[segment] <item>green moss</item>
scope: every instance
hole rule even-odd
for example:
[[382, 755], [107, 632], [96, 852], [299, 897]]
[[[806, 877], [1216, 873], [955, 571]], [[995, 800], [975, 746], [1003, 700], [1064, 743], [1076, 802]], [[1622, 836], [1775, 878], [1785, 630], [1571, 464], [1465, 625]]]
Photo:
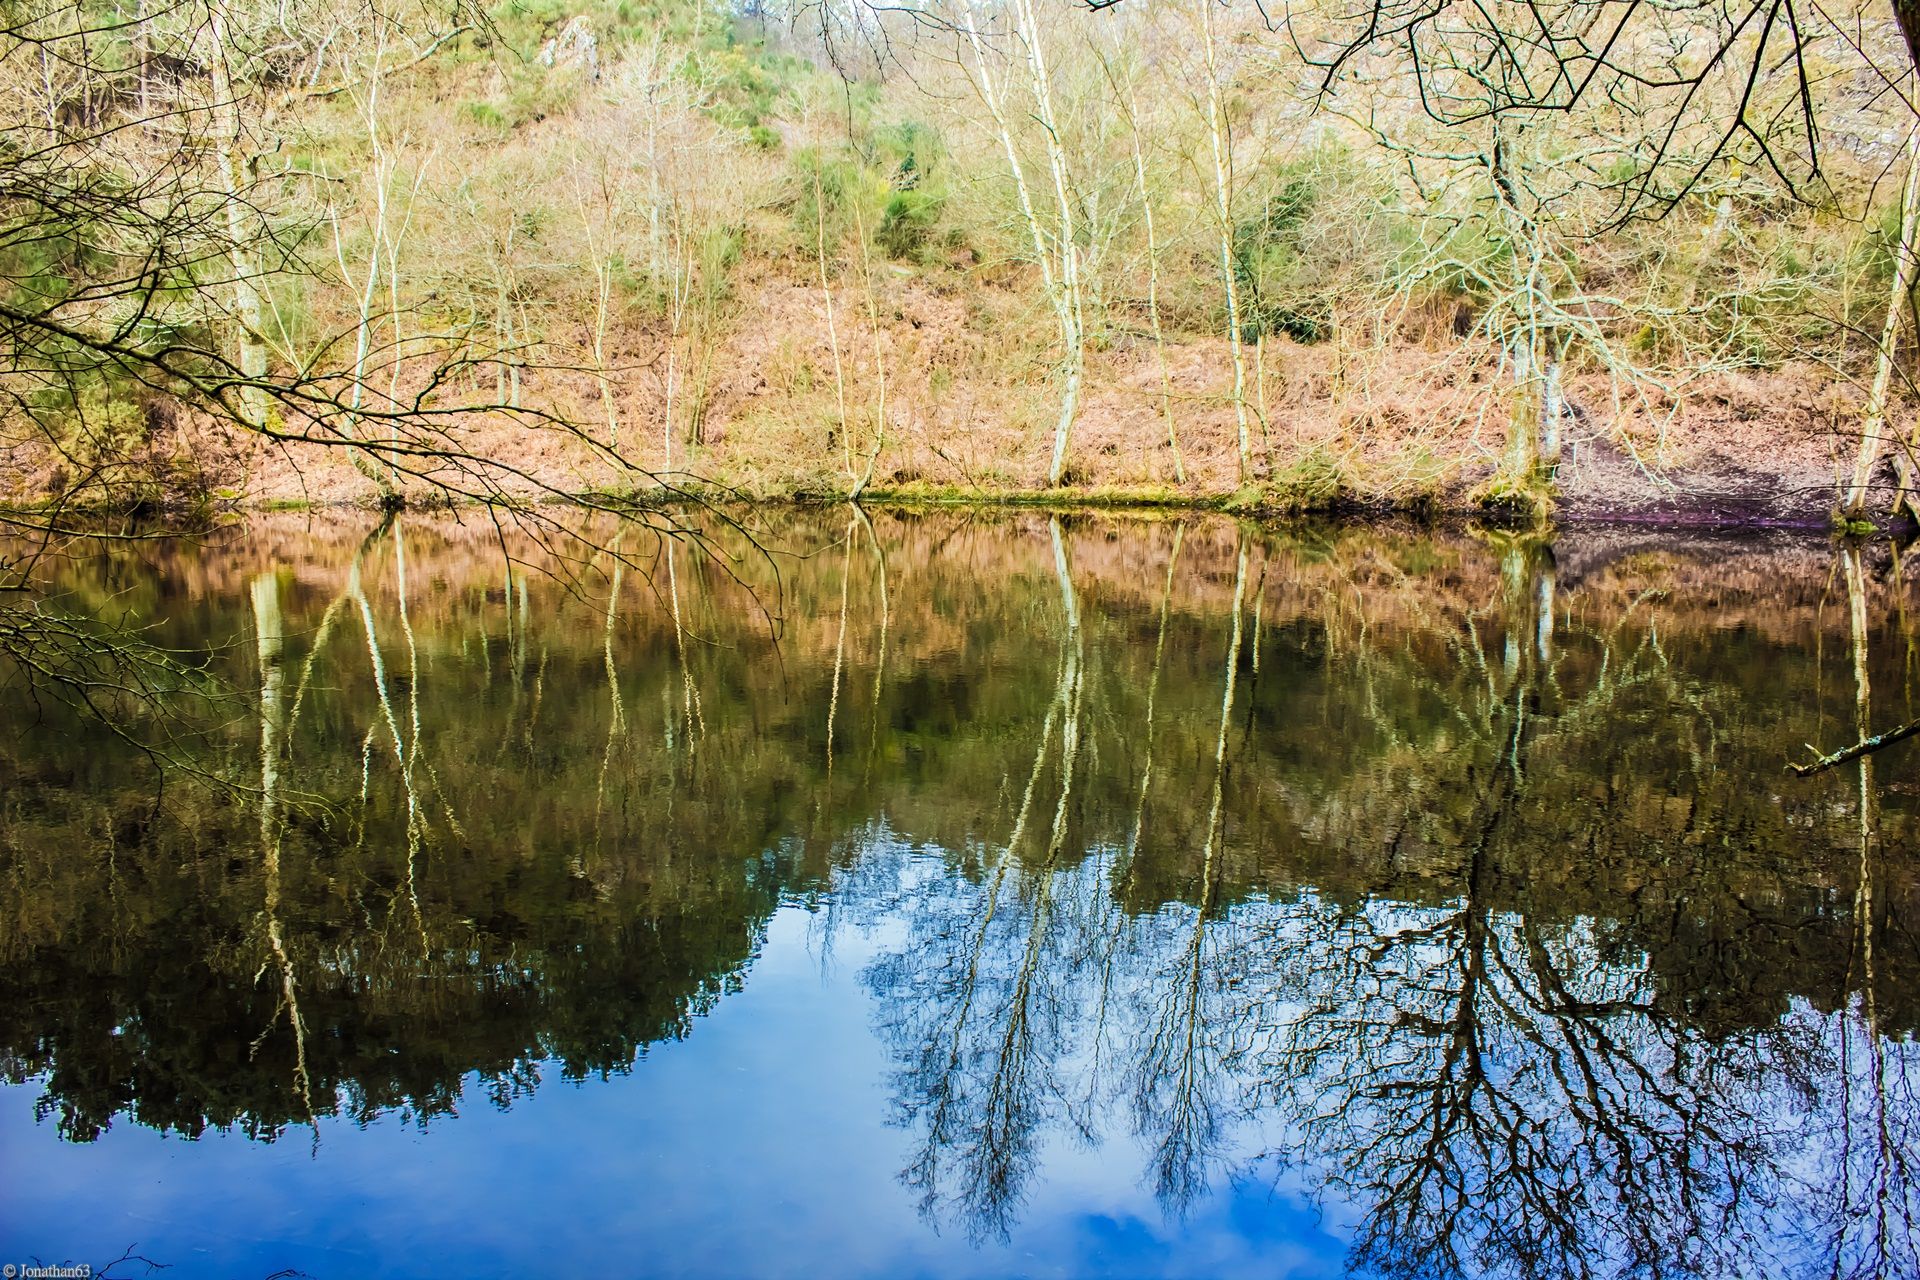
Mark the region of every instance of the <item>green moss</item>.
[[1257, 512], [1267, 506], [1268, 494], [1256, 485], [1247, 485], [1220, 498], [1217, 503], [1221, 509], [1232, 512], [1249, 513]]
[[1311, 448], [1289, 467], [1271, 478], [1268, 486], [1271, 504], [1290, 511], [1322, 511], [1334, 508], [1351, 493], [1352, 487], [1341, 463], [1327, 450], [1317, 445]]
[[1544, 474], [1536, 472], [1525, 476], [1497, 475], [1471, 493], [1468, 498], [1477, 508], [1490, 517], [1503, 521], [1534, 525], [1545, 524], [1552, 514], [1553, 484]]

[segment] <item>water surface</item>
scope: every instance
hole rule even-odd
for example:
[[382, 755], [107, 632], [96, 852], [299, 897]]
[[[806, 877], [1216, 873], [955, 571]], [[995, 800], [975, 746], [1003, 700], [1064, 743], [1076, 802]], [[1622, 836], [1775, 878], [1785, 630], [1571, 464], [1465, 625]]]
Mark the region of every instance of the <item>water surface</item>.
[[1561, 540], [1361, 528], [1267, 531], [1220, 521], [785, 513], [675, 542], [642, 525], [499, 531], [487, 521], [265, 519], [207, 540], [124, 542], [43, 562], [44, 588], [10, 604], [0, 749], [0, 1254], [102, 1266], [130, 1250], [183, 1276], [419, 1276], [562, 1268], [672, 1276], [1920, 1275], [1913, 1228], [1919, 954], [1913, 744], [1804, 780], [1782, 764], [1914, 718], [1920, 648], [1898, 562], [1805, 540], [1685, 542], [1588, 530]]

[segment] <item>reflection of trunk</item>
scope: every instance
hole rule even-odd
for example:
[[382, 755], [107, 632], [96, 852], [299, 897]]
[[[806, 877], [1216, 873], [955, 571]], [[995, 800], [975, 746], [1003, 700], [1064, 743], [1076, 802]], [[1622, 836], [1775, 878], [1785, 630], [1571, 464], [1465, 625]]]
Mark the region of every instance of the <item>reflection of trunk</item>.
[[1537, 675], [1544, 675], [1552, 662], [1555, 620], [1556, 564], [1551, 547], [1523, 537], [1506, 540], [1501, 552], [1502, 597], [1510, 618], [1504, 634], [1503, 666], [1508, 680], [1518, 680], [1524, 663], [1534, 663]]
[[[1518, 768], [1495, 772], [1497, 781], [1482, 801], [1485, 815], [1469, 847], [1460, 908], [1451, 921], [1460, 941], [1456, 958], [1459, 980], [1451, 1017], [1444, 1022], [1423, 1019], [1419, 1025], [1427, 1035], [1445, 1038], [1437, 1073], [1427, 1090], [1428, 1110], [1423, 1122], [1406, 1121], [1408, 1130], [1427, 1133], [1426, 1145], [1436, 1158], [1414, 1164], [1403, 1181], [1392, 1186], [1390, 1197], [1376, 1212], [1382, 1215], [1396, 1210], [1412, 1219], [1424, 1198], [1424, 1179], [1445, 1177], [1438, 1157], [1453, 1143], [1483, 1128], [1480, 1093], [1487, 1084], [1478, 1004], [1489, 981], [1489, 951], [1493, 942], [1489, 907], [1492, 843], [1517, 790]], [[1516, 712], [1508, 729], [1506, 755], [1516, 762], [1522, 742], [1523, 721]], [[1434, 1235], [1445, 1240], [1452, 1223], [1433, 1223]]]
[[[1852, 662], [1856, 689], [1855, 708], [1856, 731], [1862, 740], [1869, 736], [1871, 724], [1871, 693], [1868, 657], [1869, 617], [1865, 572], [1859, 548], [1847, 546], [1842, 549], [1843, 565], [1848, 591]], [[1864, 862], [1872, 840], [1873, 812], [1872, 759], [1863, 757], [1860, 761], [1860, 792], [1861, 856]]]
[[1210, 880], [1222, 809], [1227, 736], [1233, 704], [1242, 640], [1242, 618], [1248, 557], [1243, 541], [1238, 550], [1230, 638], [1220, 719], [1216, 743], [1211, 801], [1203, 854], [1203, 882]]
[[[411, 621], [408, 602], [407, 561], [403, 522], [396, 520], [393, 527], [397, 612], [408, 655], [409, 740], [404, 781], [411, 803], [420, 782], [419, 770], [424, 767], [426, 783], [431, 784], [441, 803], [443, 814], [456, 835], [461, 834], [458, 824], [440, 789], [437, 774], [432, 765], [421, 761], [422, 723], [421, 711], [423, 686], [420, 676], [418, 647]], [[417, 865], [426, 830], [426, 817], [423, 809], [408, 843], [406, 888], [422, 947], [423, 962], [429, 951], [417, 887]]]
[[843, 670], [852, 566], [852, 545], [857, 522], [850, 517], [843, 542], [842, 579], [838, 626], [828, 712], [824, 736], [825, 744], [826, 777], [830, 784], [833, 765], [833, 738]]
[[614, 648], [618, 610], [625, 564], [621, 549], [621, 535], [616, 535], [609, 549], [613, 562], [603, 638], [603, 659], [607, 678], [610, 703], [610, 717], [608, 734], [596, 792], [595, 817], [596, 845], [598, 838], [608, 776], [615, 753], [616, 743], [625, 737], [627, 728]]
[[[668, 573], [670, 603], [675, 635], [675, 651], [682, 678], [683, 704], [680, 717], [684, 725], [684, 738], [687, 750], [691, 753], [695, 737], [704, 730], [704, 720], [699, 692], [691, 672], [687, 651], [675, 558], [676, 539], [669, 537], [666, 541], [665, 551]], [[674, 740], [671, 716], [667, 726], [667, 740], [670, 749]]]
[[[306, 1027], [300, 1010], [298, 984], [278, 914], [281, 892], [281, 858], [284, 821], [281, 799], [281, 759], [285, 748], [281, 740], [284, 716], [284, 625], [280, 607], [278, 576], [270, 571], [257, 577], [250, 586], [261, 674], [260, 713], [260, 832], [263, 870], [263, 915], [269, 952], [280, 981], [280, 1006], [286, 1011], [294, 1041], [294, 1087], [318, 1140], [317, 1120], [314, 1115], [306, 1057]], [[252, 1046], [256, 1052], [266, 1033]]]
[[1203, 1023], [1202, 996], [1208, 923], [1217, 903], [1218, 855], [1221, 843], [1225, 761], [1241, 651], [1248, 556], [1243, 540], [1238, 550], [1230, 633], [1215, 750], [1213, 782], [1192, 931], [1186, 949], [1179, 990], [1157, 1033], [1147, 1059], [1141, 1106], [1157, 1083], [1165, 1082], [1171, 1093], [1162, 1137], [1155, 1156], [1157, 1190], [1164, 1201], [1179, 1208], [1188, 1203], [1204, 1184], [1204, 1162], [1218, 1126], [1213, 1106], [1206, 1094], [1209, 1074], [1201, 1059]]
[[[405, 547], [398, 521], [389, 524], [394, 536], [395, 569], [400, 621], [408, 649], [409, 731], [403, 732], [390, 694], [390, 681], [371, 606], [362, 581], [360, 559], [357, 555], [349, 571], [348, 594], [357, 606], [366, 636], [370, 666], [379, 706], [388, 734], [406, 803], [406, 849], [405, 892], [421, 942], [423, 959], [429, 951], [415, 877], [418, 857], [424, 841], [426, 819], [417, 786], [415, 766], [419, 748], [420, 722], [418, 655], [406, 606]], [[366, 739], [369, 754], [378, 729], [372, 729]], [[363, 771], [363, 808], [367, 801], [366, 776]]]
[[[1045, 768], [1055, 728], [1071, 697], [1077, 666], [1078, 612], [1056, 519], [1052, 523], [1056, 564], [1060, 582], [1066, 627], [1054, 697], [1049, 701], [1029, 775], [1007, 840], [986, 883], [980, 918], [969, 946], [965, 967], [956, 987], [957, 1002], [929, 1111], [926, 1143], [911, 1176], [926, 1186], [929, 1205], [938, 1181], [938, 1156], [955, 1141], [953, 1107], [960, 1099], [955, 1083], [966, 1057], [966, 1032], [972, 1018], [989, 931], [999, 910], [1007, 878], [1023, 842], [1039, 781]], [[1000, 1126], [982, 1137], [982, 1150], [989, 1161], [1003, 1155], [1007, 1133], [1003, 1111]], [[1018, 1046], [1020, 1025], [1015, 1007], [998, 1062], [1003, 1069], [1007, 1064], [1006, 1048], [1009, 1041]], [[1010, 1099], [1003, 1093], [996, 1100], [1004, 1104]], [[996, 1086], [1004, 1083], [997, 1071]]]
[[261, 669], [261, 832], [263, 849], [272, 848], [277, 853], [281, 745], [278, 739], [282, 722], [284, 629], [279, 600], [278, 578], [270, 572], [259, 575], [251, 585], [252, 607], [256, 626], [258, 657]]
[[1902, 322], [1909, 305], [1916, 274], [1916, 236], [1920, 231], [1920, 127], [1909, 131], [1907, 150], [1908, 169], [1902, 195], [1894, 254], [1894, 270], [1880, 340], [1875, 376], [1871, 385], [1851, 478], [1840, 507], [1840, 516], [1847, 521], [1864, 517], [1868, 490], [1887, 430], [1887, 406], [1894, 372]]
[[883, 681], [887, 661], [890, 621], [890, 603], [886, 559], [870, 519], [862, 508], [855, 505], [854, 512], [866, 533], [874, 556], [881, 610], [881, 616], [871, 704], [870, 731], [867, 766], [870, 770], [878, 739], [881, 719]]
[[[415, 838], [419, 819], [419, 807], [411, 783], [411, 771], [408, 765], [409, 749], [390, 696], [390, 684], [383, 652], [379, 644], [374, 616], [362, 581], [360, 560], [357, 556], [349, 571], [348, 596], [356, 604], [363, 625], [378, 704], [388, 735], [395, 762], [401, 776], [407, 800], [407, 829], [410, 842]], [[367, 741], [370, 748], [377, 731], [370, 731]]]
[[1144, 824], [1144, 810], [1152, 779], [1155, 732], [1155, 706], [1160, 682], [1172, 591], [1186, 526], [1177, 524], [1166, 573], [1152, 671], [1145, 710], [1144, 735], [1144, 759], [1133, 821], [1133, 833], [1128, 845], [1126, 875], [1130, 878], [1138, 856]]
[[1004, 1020], [983, 1108], [979, 1167], [972, 1178], [984, 1218], [997, 1221], [1016, 1200], [1022, 1172], [1022, 1156], [1029, 1151], [1038, 1121], [1037, 1084], [1047, 1073], [1034, 1070], [1034, 1060], [1044, 1047], [1036, 1038], [1036, 1009], [1049, 957], [1046, 942], [1055, 917], [1056, 863], [1062, 847], [1080, 741], [1084, 651], [1077, 600], [1072, 584], [1059, 519], [1053, 518], [1050, 530], [1066, 625], [1064, 656], [1055, 702], [1061, 707], [1061, 782], [1051, 838], [1033, 872], [1031, 914], [1013, 986], [1004, 1007]]
[[1535, 648], [1536, 656], [1543, 668], [1552, 661], [1553, 653], [1552, 649], [1555, 619], [1556, 566], [1551, 548], [1542, 548], [1536, 564], [1533, 600], [1535, 631]]
[[[1857, 886], [1853, 909], [1858, 948], [1861, 992], [1858, 1008], [1858, 1029], [1868, 1050], [1866, 1067], [1870, 1129], [1866, 1173], [1869, 1186], [1854, 1194], [1849, 1185], [1855, 1169], [1843, 1169], [1841, 1221], [1862, 1221], [1873, 1238], [1861, 1244], [1867, 1258], [1880, 1264], [1873, 1274], [1892, 1274], [1885, 1269], [1896, 1251], [1886, 1207], [1901, 1200], [1894, 1186], [1903, 1160], [1892, 1135], [1889, 1117], [1885, 1044], [1878, 1022], [1875, 940], [1874, 854], [1877, 836], [1877, 797], [1871, 756], [1859, 758], [1858, 790], [1859, 824]], [[1853, 671], [1856, 689], [1855, 726], [1862, 741], [1868, 737], [1872, 720], [1869, 669], [1869, 620], [1865, 573], [1859, 549], [1849, 546], [1841, 551], [1848, 590]], [[1847, 1150], [1853, 1146], [1852, 1072], [1843, 1069], [1842, 1123], [1847, 1131]], [[1851, 1038], [1854, 1028], [1842, 1025], [1841, 1036]]]
[[1867, 619], [1865, 576], [1857, 548], [1843, 549], [1844, 563], [1849, 585], [1851, 615], [1856, 634], [1855, 647], [1855, 670], [1858, 694], [1856, 728], [1860, 736], [1855, 744], [1828, 755], [1817, 757], [1803, 765], [1788, 763], [1787, 770], [1797, 776], [1807, 777], [1858, 759], [1863, 761], [1874, 752], [1920, 733], [1920, 718], [1875, 736], [1869, 732], [1865, 639]]
[[1066, 641], [1067, 663], [1063, 668], [1062, 684], [1059, 696], [1063, 705], [1062, 732], [1062, 772], [1061, 789], [1048, 851], [1049, 861], [1061, 848], [1080, 743], [1084, 650], [1077, 600], [1072, 586], [1059, 518], [1051, 519], [1051, 533], [1056, 568], [1067, 625]]

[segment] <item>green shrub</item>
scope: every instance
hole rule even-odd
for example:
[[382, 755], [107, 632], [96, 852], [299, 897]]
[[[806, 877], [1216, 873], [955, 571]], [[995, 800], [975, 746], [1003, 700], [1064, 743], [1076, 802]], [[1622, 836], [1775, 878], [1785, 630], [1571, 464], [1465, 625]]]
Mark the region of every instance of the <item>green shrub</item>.
[[875, 235], [876, 244], [890, 257], [897, 259], [918, 259], [933, 241], [943, 202], [939, 197], [917, 189], [895, 191], [888, 200]]

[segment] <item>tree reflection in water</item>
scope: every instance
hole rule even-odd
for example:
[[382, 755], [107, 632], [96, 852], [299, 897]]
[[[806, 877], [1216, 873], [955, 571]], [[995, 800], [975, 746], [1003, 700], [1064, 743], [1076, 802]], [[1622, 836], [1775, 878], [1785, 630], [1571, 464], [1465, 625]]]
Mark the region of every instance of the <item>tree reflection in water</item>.
[[[1184, 779], [1184, 792], [1213, 790], [1204, 820], [1186, 827], [1191, 876], [1158, 912], [1129, 913], [1138, 848], [1118, 858], [1096, 846], [1069, 872], [1031, 863], [1030, 911], [1062, 897], [1083, 905], [1040, 966], [1062, 976], [1048, 1003], [1046, 1070], [977, 1008], [997, 974], [1012, 994], [989, 1007], [1017, 1022], [1036, 961], [998, 894], [941, 888], [923, 897], [906, 946], [868, 974], [900, 1056], [901, 1120], [922, 1127], [924, 1157], [905, 1174], [924, 1202], [1004, 1233], [1044, 1121], [1090, 1136], [1123, 1104], [1152, 1151], [1147, 1177], [1176, 1214], [1228, 1164], [1222, 1129], [1255, 1118], [1285, 1125], [1289, 1144], [1268, 1160], [1364, 1211], [1352, 1261], [1380, 1275], [1743, 1275], [1760, 1268], [1902, 1275], [1913, 1267], [1909, 1046], [1874, 1023], [1871, 876], [1865, 839], [1853, 919], [1862, 933], [1843, 1011], [1822, 1015], [1809, 1003], [1832, 992], [1758, 991], [1784, 1012], [1708, 1010], [1658, 971], [1646, 931], [1666, 926], [1671, 949], [1721, 903], [1655, 899], [1653, 886], [1626, 887], [1626, 920], [1568, 910], [1567, 879], [1641, 874], [1622, 855], [1664, 866], [1707, 843], [1738, 859], [1735, 791], [1772, 786], [1772, 778], [1720, 776], [1741, 745], [1734, 690], [1689, 676], [1667, 653], [1643, 592], [1603, 626], [1555, 620], [1554, 560], [1550, 548], [1512, 541], [1501, 548], [1498, 598], [1416, 615], [1415, 633], [1378, 646], [1328, 620], [1319, 680], [1353, 691], [1384, 758], [1380, 769], [1290, 795], [1294, 833], [1257, 825], [1241, 841], [1254, 848], [1308, 831], [1332, 836], [1327, 850], [1381, 848], [1371, 880], [1276, 885], [1236, 905], [1222, 903], [1220, 790], [1240, 647], [1244, 559], [1235, 577], [1215, 770]], [[1650, 780], [1691, 804], [1677, 827], [1613, 822]], [[1020, 1130], [994, 1124], [995, 1088], [1007, 1080], [1031, 1083]], [[1658, 732], [1667, 773], [1636, 778], [1635, 733]], [[938, 1156], [964, 1147], [950, 1200], [937, 1195]], [[1261, 792], [1297, 781], [1261, 779], [1250, 790], [1251, 810], [1266, 818]], [[1854, 626], [1859, 687], [1867, 683], [1866, 628]], [[1870, 761], [1855, 813], [1872, 822]], [[1826, 1242], [1807, 1236], [1814, 1222], [1838, 1229]]]
[[66, 567], [45, 616], [143, 618], [141, 672], [210, 672], [253, 707], [173, 712], [169, 756], [229, 787], [177, 787], [156, 811], [135, 743], [49, 697], [15, 664], [5, 698], [40, 726], [1, 747], [0, 1048], [11, 1080], [36, 1079], [65, 1137], [88, 1141], [119, 1116], [182, 1134], [235, 1126], [266, 1140], [329, 1116], [446, 1118], [473, 1081], [503, 1108], [542, 1077], [620, 1074], [742, 985], [781, 902], [818, 910], [822, 933], [877, 923], [902, 940], [865, 968], [911, 1195], [928, 1218], [991, 1239], [1012, 1232], [1059, 1143], [1137, 1152], [1140, 1178], [1176, 1219], [1226, 1180], [1283, 1176], [1353, 1221], [1355, 1268], [1388, 1276], [1915, 1275], [1915, 820], [1900, 750], [1803, 781], [1779, 773], [1804, 741], [1849, 741], [1911, 715], [1904, 579], [1856, 549], [1712, 546], [1680, 551], [1484, 536], [890, 515], [782, 516], [761, 537], [803, 552], [772, 577], [664, 544], [651, 560], [633, 553], [646, 531], [600, 531], [603, 563], [507, 574], [484, 539], [411, 517], [344, 540], [265, 529], [223, 548], [126, 548]]

